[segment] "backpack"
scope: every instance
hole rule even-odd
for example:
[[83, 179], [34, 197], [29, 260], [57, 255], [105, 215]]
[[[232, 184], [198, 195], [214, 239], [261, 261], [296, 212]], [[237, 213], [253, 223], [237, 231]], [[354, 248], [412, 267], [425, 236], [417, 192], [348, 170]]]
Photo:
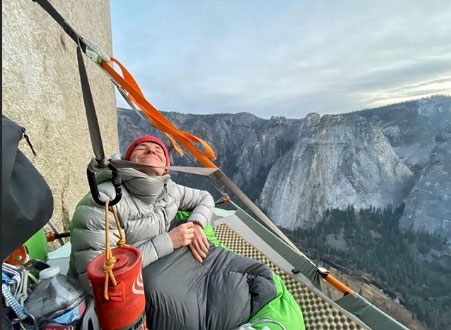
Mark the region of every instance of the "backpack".
[[34, 166], [28, 159], [19, 149], [19, 143], [25, 134], [25, 129], [15, 123], [2, 114], [2, 248], [1, 252], [3, 260], [23, 244], [49, 221], [53, 213], [53, 197], [50, 189], [46, 181]]

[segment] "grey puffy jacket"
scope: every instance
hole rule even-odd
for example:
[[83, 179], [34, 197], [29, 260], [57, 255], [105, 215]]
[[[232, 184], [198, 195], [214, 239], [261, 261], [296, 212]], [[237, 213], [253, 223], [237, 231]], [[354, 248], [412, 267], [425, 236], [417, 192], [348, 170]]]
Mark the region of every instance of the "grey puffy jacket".
[[[170, 179], [170, 175], [157, 176], [151, 177], [134, 169], [120, 169], [119, 171], [122, 182], [122, 198], [116, 206], [121, 226], [126, 238], [126, 243], [139, 249], [142, 255], [142, 268], [174, 251], [168, 232], [170, 225], [178, 210], [188, 210], [192, 211], [188, 221], [196, 221], [204, 228], [211, 220], [213, 214], [214, 204], [213, 196], [206, 191], [189, 188], [175, 183]], [[87, 275], [87, 268], [90, 262], [98, 255], [105, 251], [105, 208], [94, 201], [89, 192], [79, 203], [76, 208], [70, 224], [71, 242], [71, 248], [70, 265], [68, 275], [78, 279], [87, 293], [93, 294]], [[110, 181], [111, 175], [110, 170], [103, 170], [97, 174], [96, 178], [101, 199], [114, 198], [115, 194], [114, 187]], [[110, 246], [114, 248], [118, 240], [112, 233], [118, 233], [112, 212], [109, 212]]]

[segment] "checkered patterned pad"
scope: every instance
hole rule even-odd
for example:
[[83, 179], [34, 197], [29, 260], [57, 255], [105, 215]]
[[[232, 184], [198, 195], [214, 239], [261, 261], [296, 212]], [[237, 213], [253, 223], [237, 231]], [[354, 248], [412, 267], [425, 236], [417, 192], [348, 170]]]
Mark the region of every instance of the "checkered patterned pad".
[[224, 244], [234, 252], [260, 261], [266, 264], [277, 274], [282, 278], [287, 288], [291, 293], [302, 309], [306, 327], [309, 330], [315, 329], [328, 330], [350, 330], [365, 329], [367, 328], [358, 323], [318, 294], [311, 290], [304, 284], [276, 265], [267, 257], [250, 244], [241, 236], [224, 223], [214, 228], [217, 239]]

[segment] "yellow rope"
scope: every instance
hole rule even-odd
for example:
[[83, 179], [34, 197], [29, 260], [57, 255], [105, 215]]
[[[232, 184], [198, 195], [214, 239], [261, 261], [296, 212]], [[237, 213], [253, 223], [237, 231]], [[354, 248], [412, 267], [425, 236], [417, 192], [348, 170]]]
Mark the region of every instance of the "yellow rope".
[[112, 282], [115, 287], [117, 283], [113, 273], [113, 270], [116, 259], [112, 254], [109, 238], [109, 211], [112, 211], [114, 216], [115, 222], [120, 235], [114, 233], [115, 236], [119, 238], [117, 245], [118, 247], [122, 247], [126, 245], [126, 241], [120, 226], [120, 223], [118, 218], [117, 211], [115, 206], [109, 207], [110, 198], [105, 201], [105, 241], [106, 245], [105, 250], [105, 261], [103, 267], [103, 271], [105, 275], [104, 290], [104, 298], [109, 301], [108, 286], [110, 277]]
[[115, 219], [116, 225], [118, 229], [119, 233], [119, 235], [115, 233], [113, 234], [120, 240], [116, 243], [118, 247], [122, 247], [126, 245], [126, 241], [122, 231], [121, 228], [115, 205], [114, 205], [110, 208], [113, 213]]

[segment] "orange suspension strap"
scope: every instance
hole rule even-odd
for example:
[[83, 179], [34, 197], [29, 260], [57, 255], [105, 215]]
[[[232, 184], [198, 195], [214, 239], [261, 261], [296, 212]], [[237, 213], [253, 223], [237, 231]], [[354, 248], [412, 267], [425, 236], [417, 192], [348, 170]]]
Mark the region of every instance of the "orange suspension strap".
[[[123, 90], [125, 90], [127, 96], [141, 109], [152, 124], [166, 135], [178, 150], [182, 150], [176, 147], [177, 145], [173, 138], [180, 142], [204, 167], [211, 168], [217, 168], [215, 164], [211, 161], [216, 159], [214, 152], [207, 142], [185, 131], [181, 131], [175, 126], [165, 117], [151, 104], [146, 100], [133, 77], [117, 59], [110, 57], [110, 62], [117, 64], [121, 70], [124, 77], [118, 74], [108, 62], [103, 60], [101, 63], [101, 67], [109, 74], [116, 86], [120, 85]], [[193, 143], [200, 143], [203, 147], [205, 151], [203, 152], [196, 147]]]
[[[217, 168], [215, 164], [211, 161], [216, 159], [215, 155], [211, 147], [203, 140], [186, 132], [181, 131], [168, 120], [154, 107], [145, 99], [136, 82], [131, 75], [120, 62], [111, 57], [96, 44], [84, 38], [73, 29], [47, 0], [33, 0], [36, 2], [54, 18], [54, 19], [76, 43], [83, 52], [106, 71], [115, 85], [121, 92], [129, 96], [132, 101], [141, 109], [152, 124], [166, 135], [179, 153], [183, 153], [182, 149], [178, 146], [175, 140], [179, 141], [204, 167], [211, 168]], [[110, 63], [115, 63], [121, 68], [124, 78], [114, 70]], [[204, 149], [204, 151], [199, 150], [193, 143], [200, 143]], [[98, 156], [102, 150], [95, 154], [99, 163], [104, 159]], [[93, 143], [93, 148], [101, 149], [98, 143]], [[97, 122], [89, 121], [88, 124], [96, 126]], [[97, 135], [96, 142], [101, 141]], [[104, 167], [104, 164], [100, 164]]]

